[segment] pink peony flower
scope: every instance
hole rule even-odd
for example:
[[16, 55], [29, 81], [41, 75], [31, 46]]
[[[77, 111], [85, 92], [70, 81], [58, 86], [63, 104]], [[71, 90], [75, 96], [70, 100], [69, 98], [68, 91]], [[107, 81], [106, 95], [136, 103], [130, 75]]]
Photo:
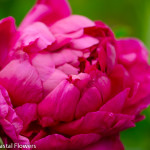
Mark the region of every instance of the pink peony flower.
[[[4, 19], [0, 21], [0, 96], [0, 134], [4, 143], [15, 143], [35, 145], [38, 150], [75, 150], [79, 149], [84, 150], [123, 150], [124, 148], [120, 140], [119, 135], [121, 131], [134, 126], [136, 122], [145, 118], [139, 113], [150, 104], [150, 67], [148, 63], [148, 51], [140, 41], [132, 38], [116, 40], [113, 33], [108, 26], [99, 21], [94, 22], [83, 16], [75, 15], [71, 15], [70, 9], [65, 0], [59, 0], [59, 4], [57, 0], [38, 0], [35, 5], [22, 22], [17, 30], [14, 24], [14, 19], [10, 17]], [[31, 146], [25, 149], [32, 149]]]

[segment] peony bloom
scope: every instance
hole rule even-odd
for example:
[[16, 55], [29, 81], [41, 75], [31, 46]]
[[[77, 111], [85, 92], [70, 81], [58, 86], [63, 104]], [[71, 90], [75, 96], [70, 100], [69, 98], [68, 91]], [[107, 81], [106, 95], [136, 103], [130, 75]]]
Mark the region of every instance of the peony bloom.
[[[10, 17], [4, 19], [0, 21], [0, 110], [0, 135], [4, 143], [13, 143], [36, 145], [37, 150], [123, 150], [124, 148], [120, 140], [119, 135], [121, 131], [134, 126], [136, 122], [145, 118], [139, 113], [150, 104], [150, 67], [148, 63], [148, 51], [139, 40], [131, 38], [117, 40], [108, 26], [99, 21], [94, 22], [83, 16], [76, 15], [72, 15], [69, 7], [65, 0], [38, 0], [33, 8], [24, 19], [17, 30], [14, 24], [14, 19]], [[25, 149], [32, 149], [31, 146]]]

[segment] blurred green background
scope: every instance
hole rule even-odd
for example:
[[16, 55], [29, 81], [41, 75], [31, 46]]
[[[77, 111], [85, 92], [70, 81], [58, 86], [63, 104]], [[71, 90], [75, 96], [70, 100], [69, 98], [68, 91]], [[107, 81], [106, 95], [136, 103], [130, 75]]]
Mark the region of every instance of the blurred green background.
[[[101, 20], [110, 26], [114, 32], [117, 38], [124, 37], [136, 37], [142, 40], [146, 46], [150, 49], [150, 0], [92, 0], [94, 1], [88, 0], [69, 0], [70, 3], [74, 14], [78, 14], [86, 16], [93, 20]], [[121, 138], [125, 146], [125, 150], [150, 150], [150, 108], [149, 108], [142, 113], [146, 115], [146, 119], [144, 121], [137, 123], [136, 128], [132, 128], [125, 131], [121, 133]], [[19, 24], [25, 15], [35, 2], [35, 0], [0, 0], [0, 19], [9, 16], [13, 16], [16, 20], [17, 25], [20, 25]]]

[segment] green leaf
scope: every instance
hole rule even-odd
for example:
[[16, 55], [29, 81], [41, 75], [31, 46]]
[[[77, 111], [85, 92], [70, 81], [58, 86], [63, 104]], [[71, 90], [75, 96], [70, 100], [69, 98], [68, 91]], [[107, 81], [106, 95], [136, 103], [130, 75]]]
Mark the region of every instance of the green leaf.
[[[3, 142], [0, 136], [0, 146], [5, 144]], [[0, 148], [2, 150], [7, 150], [4, 148]]]

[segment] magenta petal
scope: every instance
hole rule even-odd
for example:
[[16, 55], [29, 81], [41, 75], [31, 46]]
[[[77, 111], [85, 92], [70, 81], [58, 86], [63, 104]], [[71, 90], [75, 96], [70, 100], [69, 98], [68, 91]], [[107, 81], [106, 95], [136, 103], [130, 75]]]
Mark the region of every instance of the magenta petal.
[[51, 74], [49, 75], [48, 79], [43, 82], [44, 94], [45, 95], [49, 94], [52, 90], [56, 88], [59, 83], [60, 85], [60, 82], [66, 79], [67, 79], [67, 75], [63, 72], [57, 69], [55, 69], [55, 71]]
[[82, 38], [72, 40], [70, 44], [71, 48], [78, 49], [82, 50], [93, 46], [99, 43], [99, 40], [93, 37], [87, 36], [83, 36], [85, 37], [80, 37]]
[[28, 127], [28, 126], [31, 122], [36, 120], [37, 118], [37, 104], [36, 104], [27, 103], [23, 105], [16, 108], [15, 109], [16, 113], [20, 118], [23, 122], [23, 127], [24, 129]]
[[34, 142], [33, 144], [35, 144], [37, 149], [38, 150], [43, 150], [41, 149], [46, 150], [67, 150], [69, 145], [69, 139], [64, 137], [64, 136], [57, 134], [52, 134], [54, 135], [49, 135], [41, 139]]
[[104, 37], [102, 38], [108, 37], [114, 39], [114, 35], [110, 28], [105, 24], [103, 22], [99, 21], [95, 21], [95, 25], [92, 27], [88, 27], [84, 29], [84, 33], [87, 35], [93, 36], [94, 37], [101, 38]]
[[90, 112], [88, 113], [83, 117], [78, 120], [73, 121], [68, 123], [61, 124], [55, 127], [55, 130], [62, 134], [69, 135], [85, 134], [90, 133], [92, 132], [101, 134], [108, 135], [120, 132], [121, 131], [130, 127], [134, 127], [134, 122], [133, 124], [134, 118], [134, 117], [130, 115], [118, 114], [111, 113], [102, 111], [98, 111], [96, 112]]
[[111, 72], [114, 67], [116, 63], [116, 52], [115, 48], [112, 44], [108, 43], [107, 44], [107, 70], [108, 74]]
[[59, 121], [55, 121], [52, 117], [46, 116], [44, 117], [43, 117], [39, 119], [40, 123], [40, 124], [43, 128], [53, 126], [59, 123], [57, 122]]
[[85, 87], [87, 87], [89, 82], [90, 82], [91, 79], [89, 74], [83, 73], [81, 73], [77, 75], [72, 75], [72, 82], [75, 82], [75, 84], [78, 88], [78, 90], [79, 88], [81, 92], [84, 88]]
[[119, 93], [125, 89], [126, 85], [130, 84], [131, 81], [132, 83], [132, 81], [130, 77], [129, 72], [125, 69], [123, 65], [119, 64], [117, 64], [112, 71], [111, 75], [110, 73], [111, 85], [112, 89], [111, 92], [111, 96], [114, 96]]
[[62, 50], [58, 52], [52, 53], [51, 54], [52, 61], [53, 61], [56, 67], [58, 67], [66, 63], [72, 63], [74, 64], [79, 63], [78, 58], [83, 55], [82, 52], [67, 48], [66, 48], [62, 49]]
[[139, 83], [139, 85], [138, 90], [136, 95], [135, 96], [135, 100], [131, 102], [133, 103], [137, 102], [141, 99], [145, 98], [148, 94], [149, 96], [150, 91], [149, 93], [150, 87], [150, 68], [148, 63], [142, 62], [138, 62], [140, 63], [137, 63], [128, 69], [131, 76], [131, 79], [135, 79], [133, 80]]
[[55, 38], [49, 30], [47, 26], [42, 23], [38, 22], [37, 22], [30, 25], [23, 30], [22, 30], [20, 39], [19, 40], [16, 46], [20, 48], [24, 48], [25, 51], [30, 52], [37, 52], [43, 50], [53, 43], [55, 40]]
[[72, 121], [74, 118], [75, 113], [76, 109], [76, 106], [78, 102], [80, 94], [80, 92], [74, 85], [69, 83], [69, 82], [65, 80], [66, 81], [62, 81], [47, 97], [40, 103], [39, 102], [38, 108], [38, 112], [41, 117], [44, 116], [50, 116], [55, 119], [53, 120], [62, 121]]
[[125, 90], [121, 92], [110, 100], [100, 108], [100, 111], [106, 111], [116, 113], [121, 113], [124, 106], [125, 102], [127, 99], [129, 93], [129, 89], [125, 89]]
[[64, 46], [69, 43], [69, 42], [73, 39], [65, 35], [60, 34], [56, 34], [58, 35], [55, 35], [55, 39], [56, 39], [54, 43], [47, 48], [47, 50], [52, 51], [56, 51], [60, 48]]
[[102, 103], [102, 100], [101, 95], [97, 88], [96, 87], [92, 87], [88, 89], [87, 89], [83, 94], [77, 106], [76, 111], [76, 118], [78, 118], [82, 117], [82, 116], [87, 114], [88, 112], [92, 112], [97, 111]]
[[1, 86], [0, 87], [0, 100], [1, 98], [0, 105], [0, 125], [7, 136], [14, 142], [20, 142], [18, 143], [22, 144], [20, 143], [29, 144], [29, 140], [26, 138], [19, 135], [21, 130], [22, 130], [23, 126], [22, 121], [17, 115], [15, 111], [12, 107], [12, 105], [10, 101], [9, 96], [6, 90]]
[[65, 64], [64, 65], [57, 68], [58, 69], [65, 73], [65, 74], [70, 75], [77, 75], [79, 71], [79, 69], [74, 67], [71, 65], [67, 63]]
[[111, 83], [110, 79], [106, 76], [105, 75], [101, 75], [97, 80], [97, 81], [93, 83], [94, 85], [94, 87], [95, 85], [100, 92], [102, 97], [102, 98], [104, 102], [109, 98], [111, 90]]
[[22, 55], [24, 56], [18, 56], [21, 58], [18, 58], [10, 62], [0, 73], [0, 84], [4, 86], [8, 91], [9, 95], [10, 94], [12, 102], [15, 106], [21, 105], [28, 102], [34, 102], [36, 103], [40, 101], [43, 95], [41, 79], [40, 81], [39, 76], [34, 67], [32, 67], [27, 58], [22, 58], [26, 56]]
[[119, 136], [113, 135], [115, 136], [109, 137], [107, 137], [101, 140], [95, 144], [91, 145], [90, 145], [86, 148], [82, 150], [124, 150], [123, 144], [121, 142]]
[[138, 119], [135, 121], [140, 121], [144, 119], [144, 116], [139, 115], [141, 111], [149, 106], [150, 100], [150, 93], [149, 95], [142, 99], [138, 102], [134, 101], [134, 98], [129, 99], [129, 101], [132, 101], [133, 99], [134, 103], [132, 104], [128, 104], [127, 102], [125, 109], [124, 107], [123, 113], [129, 114], [136, 115], [136, 119]]
[[83, 148], [99, 141], [101, 139], [101, 135], [94, 133], [90, 133], [88, 134], [82, 134], [76, 135], [71, 137], [70, 141], [71, 145], [70, 143], [70, 149], [79, 149], [77, 150], [85, 149]]
[[7, 57], [9, 52], [14, 45], [18, 36], [18, 33], [17, 33], [14, 21], [15, 20], [11, 17], [7, 17], [9, 18], [6, 18], [2, 20], [0, 20], [0, 67], [3, 67], [6, 62]]
[[72, 138], [67, 138], [61, 135], [57, 134], [55, 134], [49, 135], [41, 139], [34, 142], [33, 145], [34, 143], [37, 147], [37, 149], [42, 150], [40, 149], [49, 150], [76, 150], [76, 149], [80, 150], [84, 148], [86, 146], [94, 143], [99, 141], [101, 137], [100, 135], [93, 133], [89, 133], [91, 134], [82, 134], [71, 137]]
[[71, 14], [70, 9], [67, 2], [65, 1], [67, 0], [59, 0], [59, 2], [55, 0], [38, 0], [34, 7], [32, 8], [23, 21], [20, 26], [20, 30], [21, 30], [27, 26], [33, 23], [34, 22], [40, 21], [41, 22], [45, 23], [46, 25], [50, 25], [57, 21], [58, 20], [59, 20], [68, 16]]
[[119, 56], [119, 61], [124, 64], [127, 65], [128, 65], [135, 62], [136, 60], [139, 61], [143, 61], [148, 62], [148, 51], [142, 42], [136, 39], [132, 38], [124, 38], [126, 39], [122, 39], [118, 40], [117, 44], [118, 48]]
[[30, 59], [32, 63], [33, 66], [35, 67], [39, 74], [40, 78], [42, 81], [46, 81], [49, 77], [55, 70], [55, 65], [51, 58], [51, 54], [47, 52], [43, 52], [45, 51], [38, 53], [30, 54]]
[[96, 25], [93, 23], [95, 22], [93, 22], [87, 18], [83, 16], [76, 15], [72, 15], [68, 17], [59, 21], [58, 21], [50, 27], [50, 31], [51, 29], [52, 33], [59, 34], [71, 33], [84, 28], [87, 27]]

